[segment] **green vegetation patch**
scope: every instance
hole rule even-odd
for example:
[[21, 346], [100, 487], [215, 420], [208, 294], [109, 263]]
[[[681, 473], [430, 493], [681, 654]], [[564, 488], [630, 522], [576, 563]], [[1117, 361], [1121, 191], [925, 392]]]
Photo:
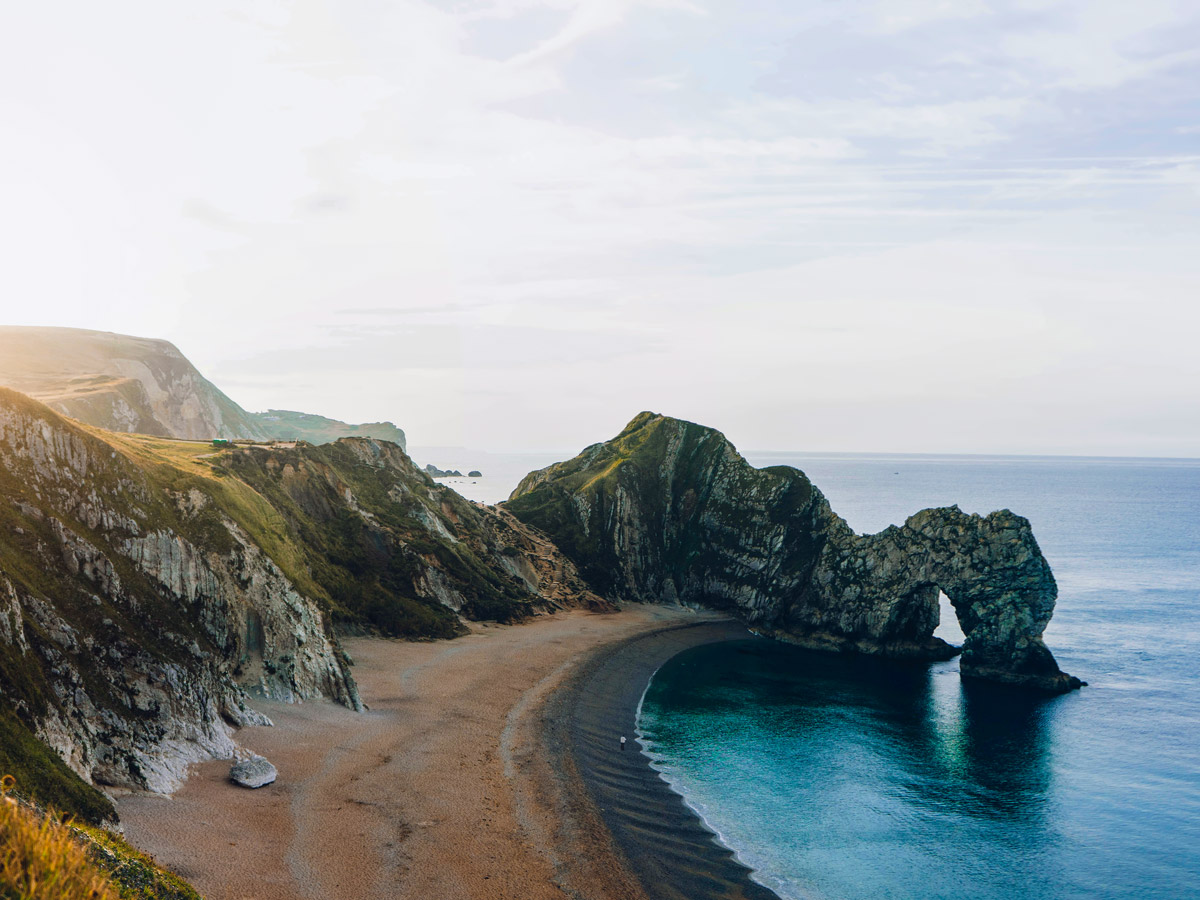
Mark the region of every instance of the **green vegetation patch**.
[[189, 884], [177, 875], [162, 867], [151, 857], [128, 844], [123, 838], [104, 829], [89, 827], [76, 827], [76, 831], [85, 839], [90, 859], [96, 867], [106, 875], [116, 888], [122, 900], [203, 900], [200, 894]]
[[17, 793], [44, 808], [53, 808], [89, 823], [115, 822], [118, 814], [109, 798], [96, 788], [86, 783], [62, 761], [60, 757], [42, 741], [8, 709], [0, 708], [0, 772], [15, 776]]

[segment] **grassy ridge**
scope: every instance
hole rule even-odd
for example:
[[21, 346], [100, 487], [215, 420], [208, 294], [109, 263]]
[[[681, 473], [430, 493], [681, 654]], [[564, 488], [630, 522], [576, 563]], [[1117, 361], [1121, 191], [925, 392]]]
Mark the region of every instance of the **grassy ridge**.
[[[463, 598], [462, 613], [469, 618], [514, 622], [532, 610], [529, 590], [496, 568], [484, 529], [478, 525], [480, 513], [453, 491], [431, 481], [400, 452], [377, 464], [368, 464], [347, 441], [318, 446], [244, 446], [218, 450], [207, 444], [91, 430], [136, 463], [155, 487], [178, 494], [196, 490], [212, 499], [210, 535], [202, 536], [203, 546], [219, 548], [231, 540], [218, 520], [221, 513], [229, 516], [302, 592], [330, 611], [338, 622], [376, 629], [393, 637], [448, 638], [463, 632], [454, 611], [417, 591], [415, 584], [434, 567]], [[168, 511], [164, 527], [193, 531], [205, 524], [201, 519], [185, 522]]]
[[482, 514], [450, 489], [435, 484], [394, 447], [378, 460], [362, 457], [364, 445], [343, 441], [334, 444], [270, 450], [252, 447], [229, 452], [228, 471], [253, 489], [281, 516], [302, 553], [305, 569], [340, 621], [376, 628], [387, 634], [414, 637], [450, 637], [462, 631], [454, 611], [418, 592], [417, 585], [433, 572], [462, 597], [462, 613], [470, 618], [512, 621], [529, 613], [533, 597], [526, 588], [497, 567], [491, 556], [502, 548], [492, 547], [479, 521]]

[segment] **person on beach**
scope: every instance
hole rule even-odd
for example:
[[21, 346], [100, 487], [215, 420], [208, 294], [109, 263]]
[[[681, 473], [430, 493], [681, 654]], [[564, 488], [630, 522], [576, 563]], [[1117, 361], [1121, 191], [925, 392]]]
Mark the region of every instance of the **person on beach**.
[[620, 740], [620, 747], [621, 751], [625, 751], [626, 743], [626, 737], [621, 735]]

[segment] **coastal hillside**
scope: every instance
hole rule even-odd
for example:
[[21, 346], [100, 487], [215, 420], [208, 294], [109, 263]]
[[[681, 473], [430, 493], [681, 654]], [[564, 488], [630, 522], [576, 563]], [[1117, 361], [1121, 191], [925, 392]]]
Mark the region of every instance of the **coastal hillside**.
[[468, 617], [510, 621], [560, 606], [602, 604], [547, 540], [511, 516], [469, 503], [418, 471], [397, 445], [356, 437], [320, 447], [302, 443], [214, 449], [210, 444], [106, 432], [73, 422], [20, 393], [0, 387], [0, 762], [39, 800], [98, 821], [113, 815], [107, 800], [92, 784], [168, 790], [178, 785], [189, 762], [233, 754], [232, 728], [263, 719], [245, 703], [251, 694], [287, 701], [323, 696], [358, 709], [358, 692], [333, 631], [334, 623], [393, 636], [454, 636]]
[[1041, 638], [1057, 597], [1057, 585], [1026, 520], [1005, 509], [985, 517], [964, 514], [956, 507], [924, 510], [876, 535], [857, 536], [803, 473], [785, 465], [758, 470], [747, 463], [719, 431], [645, 411], [612, 440], [586, 448], [578, 457], [527, 475], [505, 506], [514, 516], [548, 534], [599, 592], [619, 599], [701, 605], [732, 611], [759, 630], [805, 646], [924, 658], [946, 658], [957, 651], [933, 635], [939, 616], [939, 589], [950, 597], [965, 635], [961, 669], [965, 675], [1059, 691], [1079, 687], [1079, 681], [1062, 673]]
[[195, 440], [216, 438], [260, 440], [305, 440], [318, 445], [354, 435], [391, 441], [405, 447], [405, 433], [390, 421], [358, 425], [307, 413], [284, 410], [249, 413], [208, 381], [174, 345], [166, 341], [83, 329], [0, 326], [0, 384], [18, 390], [81, 422], [107, 430]]
[[344, 437], [364, 437], [387, 441], [397, 444], [402, 449], [407, 450], [405, 433], [392, 422], [353, 424], [313, 414], [287, 410], [270, 409], [265, 412], [248, 414], [269, 437], [281, 440], [302, 440], [315, 444], [330, 443]]
[[81, 422], [109, 430], [188, 439], [234, 438], [265, 439], [270, 436], [264, 426], [203, 377], [175, 346], [166, 341], [82, 329], [0, 326], [0, 384], [18, 390]]

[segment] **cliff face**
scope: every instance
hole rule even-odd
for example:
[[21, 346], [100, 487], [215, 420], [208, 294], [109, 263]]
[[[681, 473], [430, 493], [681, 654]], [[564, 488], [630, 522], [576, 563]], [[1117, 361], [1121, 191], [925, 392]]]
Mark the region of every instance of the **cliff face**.
[[202, 376], [177, 348], [166, 341], [78, 329], [7, 327], [0, 328], [0, 384], [12, 387], [81, 422], [110, 430], [203, 440], [215, 437], [265, 439], [269, 436], [262, 425]]
[[[392, 634], [449, 636], [462, 631], [461, 617], [512, 620], [564, 605], [602, 604], [548, 540], [504, 513], [471, 504], [422, 475], [395, 444], [353, 438], [320, 448], [305, 444], [213, 451], [213, 447], [88, 429], [11, 390], [0, 388], [0, 734], [6, 745], [0, 759], [26, 768], [25, 784], [46, 767], [37, 758], [35, 734], [88, 783], [170, 790], [178, 784], [189, 762], [233, 754], [233, 727], [263, 720], [246, 703], [248, 693], [285, 701], [324, 696], [360, 709], [359, 695], [331, 629], [334, 618]], [[65, 774], [56, 787], [79, 797]]]
[[351, 436], [373, 437], [405, 445], [405, 433], [390, 422], [351, 424], [321, 416], [285, 410], [249, 413], [209, 382], [175, 346], [166, 341], [82, 329], [0, 326], [0, 384], [18, 390], [79, 421], [106, 430], [205, 441], [218, 437], [253, 440], [298, 439], [320, 444]]
[[221, 455], [219, 465], [270, 503], [286, 533], [294, 536], [298, 561], [313, 595], [324, 598], [339, 622], [402, 636], [450, 637], [462, 631], [460, 618], [511, 621], [566, 605], [605, 605], [578, 576], [573, 565], [551, 543], [513, 517], [467, 500], [424, 474], [396, 444], [364, 438], [344, 438], [333, 444], [238, 448]]
[[326, 695], [352, 706], [360, 705], [355, 685], [332, 638], [326, 613], [296, 590], [274, 562], [248, 539], [241, 527], [202, 491], [164, 471], [150, 468], [124, 451], [17, 394], [0, 388], [0, 594], [4, 623], [0, 630], [0, 706], [52, 747], [87, 782], [168, 790], [177, 785], [190, 761], [232, 754], [231, 726], [263, 720], [245, 705], [246, 690], [283, 700]]
[[965, 634], [962, 674], [1059, 691], [1080, 686], [1078, 680], [1061, 673], [1041, 638], [1055, 603], [1057, 587], [1026, 520], [1006, 510], [982, 517], [951, 508], [921, 511], [903, 525], [869, 536], [855, 535], [803, 473], [786, 466], [755, 470], [718, 431], [644, 412], [613, 440], [587, 448], [576, 458], [527, 475], [505, 506], [513, 515], [547, 533], [601, 593], [642, 602], [683, 602], [731, 610], [761, 631], [807, 646], [928, 658], [950, 657], [957, 651], [932, 635], [938, 623], [938, 589], [950, 596]]

